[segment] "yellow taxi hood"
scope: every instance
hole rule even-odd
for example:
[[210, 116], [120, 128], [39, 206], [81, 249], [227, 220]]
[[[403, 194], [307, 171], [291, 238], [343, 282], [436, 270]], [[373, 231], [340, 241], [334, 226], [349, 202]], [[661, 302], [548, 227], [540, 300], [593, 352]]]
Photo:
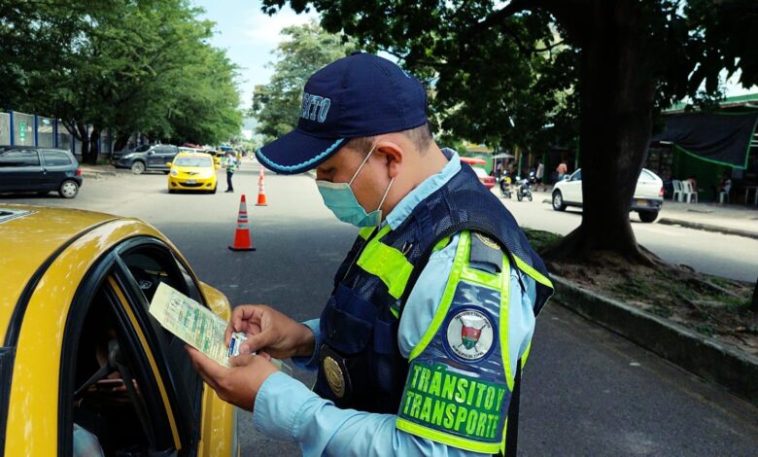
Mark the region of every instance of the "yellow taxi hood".
[[0, 204], [0, 334], [2, 334], [21, 294], [28, 282], [34, 277], [37, 270], [60, 249], [79, 234], [104, 223], [118, 219], [117, 216], [86, 211], [58, 208], [47, 208], [24, 205], [12, 205]]

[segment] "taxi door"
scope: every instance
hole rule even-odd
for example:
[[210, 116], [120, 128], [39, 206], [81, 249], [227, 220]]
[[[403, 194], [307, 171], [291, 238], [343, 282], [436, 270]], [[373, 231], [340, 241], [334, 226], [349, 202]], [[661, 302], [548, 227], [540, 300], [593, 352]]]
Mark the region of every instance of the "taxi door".
[[[118, 420], [101, 407], [89, 407], [80, 391], [93, 388], [83, 386], [82, 374], [89, 371], [79, 368], [77, 374], [68, 373], [60, 378], [70, 380], [78, 376], [78, 380], [62, 387], [61, 392], [75, 392], [71, 402], [63, 403], [62, 431], [63, 449], [75, 449], [77, 436], [74, 424], [99, 438], [106, 455], [116, 452], [129, 452], [129, 447], [134, 446], [134, 455], [141, 455], [138, 449], [148, 449], [150, 457], [229, 457], [237, 455], [236, 413], [233, 407], [221, 401], [211, 389], [207, 388], [194, 370], [184, 350], [184, 343], [162, 328], [149, 314], [149, 302], [159, 283], [164, 282], [202, 302], [201, 293], [189, 271], [163, 243], [153, 238], [141, 237], [124, 242], [100, 269], [105, 272], [102, 278], [89, 278], [93, 286], [83, 285], [84, 289], [93, 290], [90, 301], [96, 306], [110, 308], [119, 345], [119, 355], [113, 356], [113, 343], [108, 344], [109, 358], [114, 356], [123, 386], [136, 385], [135, 389], [127, 389], [124, 398], [132, 404], [121, 427]], [[68, 316], [73, 340], [83, 341], [88, 326], [109, 328], [109, 313], [100, 312], [88, 317], [93, 307], [88, 312]], [[76, 360], [91, 351], [91, 338], [83, 344], [71, 344], [62, 360]], [[95, 393], [102, 395], [100, 386], [96, 386]], [[109, 426], [118, 430], [106, 430]]]

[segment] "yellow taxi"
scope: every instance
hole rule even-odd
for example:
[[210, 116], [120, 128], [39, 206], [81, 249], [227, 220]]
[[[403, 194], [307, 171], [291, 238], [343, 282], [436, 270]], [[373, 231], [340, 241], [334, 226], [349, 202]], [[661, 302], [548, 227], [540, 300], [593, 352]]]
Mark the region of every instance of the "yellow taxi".
[[164, 282], [199, 301], [227, 320], [232, 309], [224, 294], [199, 280], [173, 244], [154, 228], [138, 220], [84, 211], [16, 205], [0, 205], [0, 372], [0, 456], [70, 456], [81, 438], [102, 448], [104, 455], [238, 456], [235, 408], [219, 399], [195, 373], [179, 339], [163, 329], [148, 313], [148, 305], [159, 283]]
[[170, 168], [168, 180], [168, 191], [172, 193], [179, 190], [200, 191], [215, 193], [217, 189], [217, 184], [216, 167], [212, 156], [205, 153], [181, 152], [176, 155], [171, 163], [167, 164]]

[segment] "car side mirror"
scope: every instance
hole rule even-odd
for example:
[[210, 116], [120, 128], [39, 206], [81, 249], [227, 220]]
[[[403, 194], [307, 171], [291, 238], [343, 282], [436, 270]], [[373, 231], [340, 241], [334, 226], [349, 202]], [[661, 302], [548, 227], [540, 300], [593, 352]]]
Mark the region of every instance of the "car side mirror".
[[564, 181], [568, 181], [570, 180], [570, 176], [566, 175], [565, 175], [562, 180]]
[[172, 163], [170, 162], [166, 162], [166, 163], [165, 165], [170, 168], [172, 165]]

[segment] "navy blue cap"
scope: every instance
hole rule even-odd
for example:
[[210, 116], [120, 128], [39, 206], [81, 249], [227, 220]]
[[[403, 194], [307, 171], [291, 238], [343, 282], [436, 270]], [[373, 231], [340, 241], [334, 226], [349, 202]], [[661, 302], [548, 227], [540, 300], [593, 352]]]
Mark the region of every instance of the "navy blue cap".
[[282, 174], [297, 174], [316, 167], [336, 152], [350, 139], [412, 129], [426, 123], [426, 92], [419, 81], [388, 60], [371, 54], [356, 53], [331, 63], [313, 74], [305, 85], [299, 121], [296, 129], [255, 151], [257, 158], [264, 166]]

